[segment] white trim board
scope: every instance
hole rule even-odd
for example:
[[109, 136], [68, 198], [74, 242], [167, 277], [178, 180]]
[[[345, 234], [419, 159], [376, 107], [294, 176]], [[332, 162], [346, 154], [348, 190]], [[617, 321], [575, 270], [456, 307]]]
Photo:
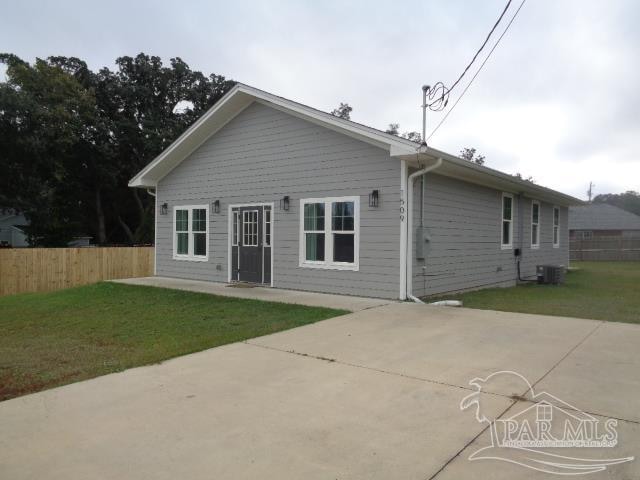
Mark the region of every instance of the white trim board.
[[271, 250], [270, 260], [271, 270], [271, 280], [269, 286], [274, 287], [275, 274], [274, 265], [276, 239], [275, 230], [276, 217], [275, 212], [275, 202], [256, 202], [256, 203], [228, 204], [227, 253], [227, 283], [232, 283], [232, 248], [233, 220], [232, 209], [237, 208], [259, 206], [267, 206], [271, 207], [271, 242], [270, 246]]
[[[300, 198], [299, 241], [299, 267], [314, 269], [341, 270], [359, 271], [360, 218], [360, 196], [345, 196], [341, 197]], [[332, 235], [334, 231], [332, 227], [332, 208], [327, 209], [326, 204], [330, 205], [335, 202], [350, 202], [354, 203], [354, 232], [348, 231], [346, 233], [353, 233], [354, 237], [354, 262], [350, 263], [333, 261], [333, 248]], [[325, 207], [324, 236], [325, 234], [325, 260], [321, 262], [312, 262], [305, 259], [304, 205], [311, 203], [323, 203]]]

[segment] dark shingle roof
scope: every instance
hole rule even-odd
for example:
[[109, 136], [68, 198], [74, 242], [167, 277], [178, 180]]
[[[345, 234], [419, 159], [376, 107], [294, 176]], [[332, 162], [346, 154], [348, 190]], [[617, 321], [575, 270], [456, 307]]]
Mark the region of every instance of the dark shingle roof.
[[591, 204], [582, 206], [572, 206], [569, 210], [569, 230], [640, 230], [640, 216], [634, 214], [614, 206], [607, 204]]

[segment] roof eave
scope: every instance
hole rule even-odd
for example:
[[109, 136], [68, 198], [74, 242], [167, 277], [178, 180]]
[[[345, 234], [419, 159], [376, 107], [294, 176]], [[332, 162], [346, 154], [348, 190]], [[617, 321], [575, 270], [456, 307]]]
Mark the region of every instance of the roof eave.
[[529, 197], [547, 201], [562, 206], [581, 205], [585, 202], [577, 198], [552, 189], [541, 186], [494, 169], [476, 164], [455, 156], [427, 146], [423, 153], [410, 155], [397, 155], [416, 166], [420, 163], [428, 162], [441, 157], [444, 162], [442, 166], [433, 172], [477, 184], [517, 194], [523, 194]]

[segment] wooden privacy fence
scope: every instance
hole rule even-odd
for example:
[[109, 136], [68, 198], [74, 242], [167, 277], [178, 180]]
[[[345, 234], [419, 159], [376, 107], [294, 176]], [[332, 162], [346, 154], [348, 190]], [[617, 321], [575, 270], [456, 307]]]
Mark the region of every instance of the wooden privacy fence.
[[150, 276], [154, 274], [154, 247], [90, 247], [88, 248], [34, 248], [0, 249], [0, 296], [18, 293], [51, 291], [111, 279]]
[[605, 237], [598, 237], [586, 240], [576, 239], [570, 241], [570, 260], [577, 261], [640, 261], [640, 237], [607, 236]]

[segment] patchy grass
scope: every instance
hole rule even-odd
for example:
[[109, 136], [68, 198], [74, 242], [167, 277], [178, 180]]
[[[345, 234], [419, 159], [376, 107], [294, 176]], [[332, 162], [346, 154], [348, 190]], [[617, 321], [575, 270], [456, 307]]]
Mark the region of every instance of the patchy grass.
[[462, 300], [465, 307], [483, 309], [573, 317], [633, 323], [640, 323], [640, 262], [572, 262], [572, 266], [580, 269], [567, 273], [565, 285], [555, 286], [530, 284], [509, 288], [496, 288], [476, 291], [442, 298]]
[[97, 284], [48, 293], [20, 294], [0, 298], [0, 401], [5, 399], [142, 365], [154, 363], [174, 357], [311, 323], [349, 312], [339, 310], [216, 296], [207, 294], [157, 288], [109, 283]]

